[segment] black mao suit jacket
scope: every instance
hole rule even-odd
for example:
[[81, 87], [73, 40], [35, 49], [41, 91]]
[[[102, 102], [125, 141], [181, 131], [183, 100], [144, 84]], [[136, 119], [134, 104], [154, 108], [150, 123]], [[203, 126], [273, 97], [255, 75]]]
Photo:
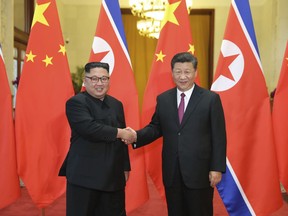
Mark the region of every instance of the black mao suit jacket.
[[186, 186], [193, 189], [209, 187], [209, 171], [216, 171], [225, 172], [226, 166], [226, 142], [225, 121], [221, 101], [219, 95], [195, 85], [193, 92], [191, 96], [183, 117], [182, 123], [179, 124], [177, 104], [177, 89], [175, 88], [168, 90], [157, 97], [157, 103], [155, 112], [150, 123], [145, 127], [137, 132], [137, 142], [133, 144], [133, 148], [137, 148], [145, 145], [153, 141], [163, 135], [162, 162], [163, 181], [166, 188], [172, 185], [176, 162], [179, 158], [179, 165], [183, 180]]
[[65, 175], [69, 183], [89, 188], [105, 191], [114, 191], [124, 189], [126, 183], [124, 171], [130, 171], [130, 164], [127, 146], [119, 139], [116, 139], [117, 133], [117, 128], [126, 128], [123, 107], [121, 102], [106, 94], [104, 101], [99, 100], [91, 96], [86, 92], [78, 94], [67, 101], [66, 106], [66, 113], [72, 132], [70, 148], [66, 158], [60, 170], [59, 175]]

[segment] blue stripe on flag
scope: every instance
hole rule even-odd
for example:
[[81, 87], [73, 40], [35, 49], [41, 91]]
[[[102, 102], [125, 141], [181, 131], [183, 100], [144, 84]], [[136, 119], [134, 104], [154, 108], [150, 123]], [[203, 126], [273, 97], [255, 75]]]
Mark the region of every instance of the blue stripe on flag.
[[128, 47], [127, 44], [124, 29], [123, 25], [121, 12], [119, 2], [118, 0], [103, 0], [106, 4], [110, 14], [113, 19], [113, 20], [120, 35], [124, 44], [125, 44], [126, 50], [128, 50], [127, 47]]
[[246, 28], [254, 46], [257, 52], [257, 53], [259, 57], [259, 51], [256, 38], [253, 22], [252, 17], [251, 11], [250, 7], [249, 2], [248, 0], [247, 1], [239, 0], [234, 0], [234, 1], [236, 5]]
[[230, 216], [250, 216], [252, 215], [249, 210], [244, 200], [243, 196], [242, 196], [238, 187], [234, 179], [228, 166], [226, 166], [226, 173], [222, 175], [222, 179], [218, 185], [217, 184], [217, 188], [222, 199]]

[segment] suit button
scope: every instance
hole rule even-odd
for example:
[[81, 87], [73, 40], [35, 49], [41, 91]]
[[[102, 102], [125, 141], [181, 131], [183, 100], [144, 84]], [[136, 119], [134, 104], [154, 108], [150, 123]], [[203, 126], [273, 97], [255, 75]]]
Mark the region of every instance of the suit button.
[[179, 136], [182, 134], [179, 132], [178, 135]]

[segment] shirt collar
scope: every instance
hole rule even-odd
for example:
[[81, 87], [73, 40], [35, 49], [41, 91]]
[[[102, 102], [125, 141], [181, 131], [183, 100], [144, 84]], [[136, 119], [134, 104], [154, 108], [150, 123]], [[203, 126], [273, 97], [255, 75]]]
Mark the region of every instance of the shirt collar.
[[189, 99], [190, 99], [191, 96], [195, 86], [195, 84], [193, 84], [193, 86], [188, 90], [183, 92], [181, 91], [177, 88], [177, 98], [180, 98], [181, 97], [181, 93], [184, 93], [186, 98]]

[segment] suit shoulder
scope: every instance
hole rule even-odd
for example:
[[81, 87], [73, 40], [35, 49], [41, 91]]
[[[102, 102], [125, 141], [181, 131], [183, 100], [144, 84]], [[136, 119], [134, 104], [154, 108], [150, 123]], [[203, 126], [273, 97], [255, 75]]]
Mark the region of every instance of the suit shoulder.
[[160, 98], [165, 97], [172, 94], [176, 93], [176, 87], [165, 91], [157, 96]]
[[79, 92], [79, 93], [69, 98], [66, 103], [68, 103], [72, 101], [84, 101], [86, 97], [84, 93], [85, 92]]
[[111, 103], [118, 104], [122, 106], [123, 106], [122, 102], [116, 98], [110, 95], [106, 95], [105, 98], [106, 96], [105, 100], [109, 102], [107, 103]]
[[218, 93], [212, 91], [201, 87], [197, 86], [197, 91], [198, 91], [202, 94], [206, 95], [207, 96], [214, 97], [217, 96], [215, 97], [219, 96]]

